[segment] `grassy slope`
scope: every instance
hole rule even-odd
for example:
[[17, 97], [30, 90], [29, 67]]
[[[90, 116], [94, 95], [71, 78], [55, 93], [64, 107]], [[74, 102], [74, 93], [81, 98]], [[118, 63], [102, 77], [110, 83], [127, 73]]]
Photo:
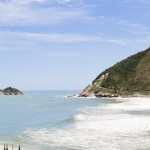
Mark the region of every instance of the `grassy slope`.
[[[101, 73], [93, 82], [93, 84], [98, 85], [98, 84], [102, 87], [108, 91], [112, 93], [116, 93], [120, 95], [128, 95], [132, 94], [136, 92], [143, 94], [148, 94], [148, 93], [150, 90], [150, 48], [146, 50], [138, 53], [129, 57], [126, 59], [118, 63]], [[108, 72], [109, 73], [108, 77], [100, 83], [100, 81], [99, 80], [102, 75], [107, 73]]]

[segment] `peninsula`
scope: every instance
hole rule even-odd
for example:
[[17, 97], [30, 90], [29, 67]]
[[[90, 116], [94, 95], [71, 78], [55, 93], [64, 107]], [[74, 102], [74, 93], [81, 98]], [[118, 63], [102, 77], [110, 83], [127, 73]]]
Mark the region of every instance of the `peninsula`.
[[117, 96], [126, 97], [135, 97], [150, 96], [150, 48], [147, 49], [129, 57], [122, 61], [107, 69], [96, 77], [96, 79], [82, 91], [79, 95], [79, 97], [93, 97], [91, 96], [100, 97], [119, 97]]

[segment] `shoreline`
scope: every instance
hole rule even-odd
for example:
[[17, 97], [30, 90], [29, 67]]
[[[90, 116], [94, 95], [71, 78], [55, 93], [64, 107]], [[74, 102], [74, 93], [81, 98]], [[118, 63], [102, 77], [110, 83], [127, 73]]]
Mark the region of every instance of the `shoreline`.
[[90, 99], [119, 99], [126, 100], [139, 99], [139, 100], [142, 99], [149, 99], [150, 101], [150, 95], [144, 96], [145, 95], [137, 96], [130, 96], [124, 97], [120, 96], [116, 97], [99, 97], [93, 96], [89, 97], [91, 96], [87, 97], [82, 97], [78, 95], [67, 95], [63, 97], [70, 99], [68, 98], [79, 98], [83, 99], [81, 98]]

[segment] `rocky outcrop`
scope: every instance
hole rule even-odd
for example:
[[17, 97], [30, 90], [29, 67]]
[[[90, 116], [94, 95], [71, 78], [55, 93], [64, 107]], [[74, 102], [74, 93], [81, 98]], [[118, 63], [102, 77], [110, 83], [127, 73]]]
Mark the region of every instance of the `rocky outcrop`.
[[93, 97], [94, 96], [94, 92], [92, 90], [91, 92], [92, 86], [93, 85], [89, 85], [82, 91], [83, 92], [79, 94], [79, 97]]
[[0, 95], [4, 95], [3, 90], [0, 89]]
[[0, 90], [0, 95], [23, 95], [23, 92], [22, 92], [17, 89], [10, 87], [6, 88], [4, 90]]
[[95, 85], [91, 85], [93, 84], [89, 85], [79, 94], [79, 97], [95, 97], [99, 98], [106, 97], [112, 98], [113, 97], [118, 97], [118, 95], [116, 94], [112, 94], [114, 93], [108, 92], [105, 88], [99, 87], [98, 87]]
[[115, 92], [115, 94], [110, 91], [109, 91], [101, 86], [102, 82], [107, 79], [107, 78], [109, 74], [107, 71], [106, 73], [102, 74], [96, 82], [92, 83], [92, 84], [87, 86], [79, 95], [79, 97], [99, 97], [97, 98], [106, 97], [110, 97], [108, 98], [114, 97], [118, 97], [118, 96]]
[[99, 75], [97, 76], [95, 80], [82, 91], [79, 95], [81, 97], [89, 97], [93, 96], [98, 97], [116, 97], [120, 96], [125, 97], [137, 95], [143, 95], [145, 96], [150, 95], [150, 48], [149, 48], [144, 51], [143, 51], [131, 56], [124, 60], [107, 69]]

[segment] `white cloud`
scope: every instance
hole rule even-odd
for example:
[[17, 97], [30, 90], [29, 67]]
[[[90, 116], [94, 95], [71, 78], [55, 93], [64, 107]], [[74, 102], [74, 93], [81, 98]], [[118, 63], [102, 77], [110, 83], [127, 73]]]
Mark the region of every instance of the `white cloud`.
[[[144, 45], [149, 45], [150, 37], [148, 36], [144, 38], [140, 38], [126, 39], [112, 39], [108, 37], [100, 36], [102, 35], [96, 36], [92, 36], [81, 34], [42, 34], [38, 33], [14, 32], [6, 32], [0, 31], [0, 40], [1, 48], [5, 48], [8, 47], [13, 50], [15, 46], [15, 50], [21, 47], [21, 49], [23, 49], [22, 45], [25, 45], [33, 47], [38, 44], [47, 43], [53, 43], [57, 44], [64, 43], [70, 44], [75, 43], [88, 43], [90, 42], [95, 43], [95, 42], [100, 44], [101, 43], [106, 43], [104, 44], [127, 46], [131, 45], [134, 46], [143, 44]], [[70, 57], [69, 55], [68, 57]]]
[[125, 31], [131, 33], [129, 34], [134, 34], [145, 35], [149, 34], [148, 29], [145, 25], [136, 23], [134, 22], [123, 19], [118, 18], [116, 17], [100, 16], [94, 17], [96, 16], [88, 16], [90, 17], [85, 17], [84, 20], [84, 22], [89, 23], [90, 23], [90, 22], [98, 25], [102, 25], [103, 27], [107, 26], [109, 28], [107, 29], [114, 27], [112, 28], [117, 28], [119, 27], [119, 29], [117, 29], [122, 31], [120, 32], [127, 30]]
[[0, 3], [3, 3], [7, 4], [5, 3], [9, 4], [7, 3], [11, 4], [20, 5], [24, 5], [39, 4], [39, 5], [42, 4], [52, 4], [50, 5], [54, 4], [58, 4], [56, 3], [63, 4], [73, 6], [81, 6], [81, 4], [84, 4], [84, 0], [7, 0], [5, 1], [0, 1]]
[[[48, 6], [42, 5], [36, 7], [31, 5], [33, 4], [31, 3], [36, 3], [40, 4], [43, 3], [47, 4], [48, 2], [48, 0], [23, 0], [25, 1], [17, 0], [11, 0], [13, 1], [5, 2], [0, 2], [0, 24], [5, 26], [10, 25], [46, 25], [60, 23], [67, 20], [77, 19], [85, 15], [85, 11], [81, 9], [75, 8], [70, 8], [72, 9], [67, 8], [59, 7], [52, 5], [46, 5]], [[63, 3], [67, 3], [70, 1], [66, 1]], [[49, 1], [50, 2], [53, 0]]]
[[48, 0], [12, 0], [8, 3], [12, 3], [18, 5], [28, 5], [33, 3], [37, 3], [40, 4], [48, 2]]
[[53, 0], [53, 2], [57, 2], [56, 3], [65, 5], [71, 7], [81, 7], [85, 6], [85, 4], [83, 0]]
[[137, 2], [145, 4], [150, 4], [150, 1], [148, 0], [126, 0], [123, 2]]
[[137, 29], [141, 31], [145, 31], [146, 29], [147, 28], [139, 24], [129, 22], [125, 20], [121, 20], [117, 23], [120, 25], [126, 26], [133, 29]]
[[80, 58], [89, 59], [93, 59], [94, 57], [87, 55], [84, 53], [84, 55], [81, 51], [80, 53], [75, 51], [70, 51], [72, 52], [66, 51], [68, 52], [60, 51], [58, 52], [60, 53], [56, 52], [52, 52], [54, 53], [48, 52], [43, 51], [45, 52], [40, 52], [40, 57], [58, 57], [73, 58]]
[[[141, 43], [148, 44], [149, 46], [150, 40], [150, 36], [146, 36], [148, 37], [142, 38], [134, 39], [134, 43]], [[131, 42], [132, 42], [132, 41], [131, 40]]]
[[17, 32], [0, 32], [0, 41], [17, 41], [25, 41], [42, 42], [47, 42], [64, 43], [68, 43], [85, 42], [100, 42], [116, 44], [122, 45], [126, 45], [128, 41], [124, 40], [110, 39], [98, 36], [93, 36], [78, 34], [45, 34], [35, 33]]

